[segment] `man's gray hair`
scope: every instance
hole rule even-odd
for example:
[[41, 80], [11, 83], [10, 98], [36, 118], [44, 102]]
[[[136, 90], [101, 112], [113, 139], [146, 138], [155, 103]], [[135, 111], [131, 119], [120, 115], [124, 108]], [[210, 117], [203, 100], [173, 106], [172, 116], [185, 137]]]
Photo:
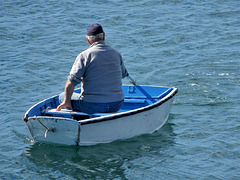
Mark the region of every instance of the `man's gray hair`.
[[92, 43], [98, 41], [104, 40], [103, 37], [104, 39], [103, 33], [100, 33], [100, 34], [89, 36], [87, 36], [88, 40]]

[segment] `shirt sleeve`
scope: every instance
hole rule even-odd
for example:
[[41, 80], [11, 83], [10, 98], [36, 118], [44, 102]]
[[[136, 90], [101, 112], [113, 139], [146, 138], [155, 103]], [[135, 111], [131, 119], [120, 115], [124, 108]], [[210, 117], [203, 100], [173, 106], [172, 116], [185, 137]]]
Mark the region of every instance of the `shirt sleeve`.
[[75, 87], [76, 85], [81, 83], [82, 82], [82, 78], [86, 68], [85, 67], [84, 63], [84, 59], [81, 54], [76, 58], [76, 59], [69, 74], [68, 79]]
[[127, 77], [129, 75], [127, 70], [122, 59], [122, 57], [120, 54], [121, 63], [122, 77], [123, 78]]

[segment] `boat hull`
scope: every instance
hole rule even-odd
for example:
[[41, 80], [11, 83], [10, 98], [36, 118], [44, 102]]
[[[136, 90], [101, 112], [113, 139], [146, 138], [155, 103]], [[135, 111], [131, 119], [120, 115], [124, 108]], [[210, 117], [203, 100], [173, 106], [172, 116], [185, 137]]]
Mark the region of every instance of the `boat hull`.
[[160, 106], [159, 106], [150, 110], [137, 113], [133, 115], [128, 116], [124, 116], [116, 119], [104, 121], [98, 123], [94, 123], [86, 124], [81, 125], [80, 138], [80, 145], [89, 145], [101, 143], [106, 143], [121, 139], [126, 139], [143, 134], [148, 134], [153, 132], [157, 130], [162, 127], [165, 123], [168, 117], [169, 113], [173, 100], [171, 99]]
[[65, 111], [55, 111], [54, 108], [56, 108], [58, 104], [58, 96], [54, 96], [38, 103], [29, 109], [25, 114], [24, 119], [32, 136], [35, 141], [61, 144], [68, 145], [90, 145], [102, 143], [108, 143], [116, 140], [132, 138], [132, 137], [151, 133], [159, 129], [164, 125], [168, 118], [173, 101], [173, 97], [177, 92], [177, 88], [151, 87], [150, 86], [133, 88], [134, 87], [123, 87], [125, 95], [125, 100], [123, 108], [119, 112], [113, 113], [98, 113], [90, 115], [81, 112]]
[[79, 122], [78, 122], [74, 120], [62, 118], [42, 117], [34, 117], [29, 119], [26, 123], [31, 134], [35, 142], [44, 142], [60, 144], [69, 145], [79, 145], [80, 126]]

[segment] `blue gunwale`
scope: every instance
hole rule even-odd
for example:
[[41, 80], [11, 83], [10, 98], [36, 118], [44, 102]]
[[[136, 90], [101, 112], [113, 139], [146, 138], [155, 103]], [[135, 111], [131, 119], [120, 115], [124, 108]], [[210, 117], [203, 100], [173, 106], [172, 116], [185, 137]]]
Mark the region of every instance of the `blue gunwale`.
[[[122, 86], [125, 96], [125, 102], [123, 108], [119, 111], [115, 113], [98, 113], [91, 115], [85, 113], [79, 112], [62, 112], [46, 113], [49, 108], [56, 108], [59, 104], [58, 99], [58, 95], [53, 96], [38, 103], [33, 106], [25, 113], [24, 120], [27, 122], [28, 118], [37, 117], [50, 117], [49, 115], [56, 117], [63, 116], [63, 118], [71, 119], [72, 121], [74, 115], [84, 115], [90, 117], [84, 120], [80, 120], [81, 125], [111, 120], [125, 116], [129, 116], [141, 112], [146, 111], [159, 106], [170, 99], [176, 94], [178, 90], [177, 88], [173, 88], [153, 86]], [[79, 93], [81, 90], [80, 88], [74, 91]]]

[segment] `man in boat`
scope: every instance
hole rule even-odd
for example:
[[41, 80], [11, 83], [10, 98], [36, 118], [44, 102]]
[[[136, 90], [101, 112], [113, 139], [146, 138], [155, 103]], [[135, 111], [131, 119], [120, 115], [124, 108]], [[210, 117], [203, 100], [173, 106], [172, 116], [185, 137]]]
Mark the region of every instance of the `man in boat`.
[[[124, 94], [121, 87], [122, 83], [121, 79], [129, 75], [125, 67], [120, 53], [116, 50], [108, 45], [105, 44], [105, 34], [101, 25], [99, 24], [93, 24], [88, 27], [87, 32], [86, 38], [90, 46], [89, 48], [78, 55], [73, 65], [69, 75], [65, 86], [65, 90], [62, 96], [60, 94], [59, 99], [61, 103], [57, 108], [57, 111], [59, 111], [63, 108], [69, 108], [75, 111], [85, 112], [90, 114], [95, 113], [100, 113], [115, 112], [119, 110], [123, 105], [124, 101]], [[74, 93], [74, 89], [76, 85], [81, 83], [81, 94]]]

